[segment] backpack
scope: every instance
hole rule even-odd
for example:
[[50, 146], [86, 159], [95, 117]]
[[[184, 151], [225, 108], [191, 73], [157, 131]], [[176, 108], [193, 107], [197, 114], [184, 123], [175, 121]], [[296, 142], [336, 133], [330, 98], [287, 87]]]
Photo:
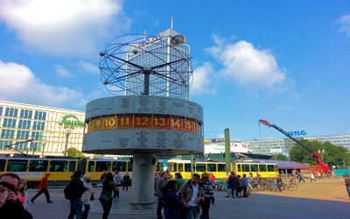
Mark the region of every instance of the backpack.
[[74, 192], [72, 188], [71, 183], [69, 183], [64, 189], [64, 195], [67, 200], [71, 200], [73, 198], [74, 194]]

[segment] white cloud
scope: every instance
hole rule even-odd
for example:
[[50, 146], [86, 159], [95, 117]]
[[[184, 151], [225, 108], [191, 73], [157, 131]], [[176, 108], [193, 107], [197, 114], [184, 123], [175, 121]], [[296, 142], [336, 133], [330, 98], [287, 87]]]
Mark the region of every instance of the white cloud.
[[55, 68], [56, 73], [60, 76], [63, 77], [71, 77], [73, 75], [69, 70], [64, 67], [60, 65], [56, 65]]
[[338, 32], [344, 33], [348, 36], [346, 37], [350, 37], [350, 14], [346, 15], [345, 15], [341, 17], [338, 21], [338, 22], [340, 26], [338, 30], [340, 31]]
[[100, 72], [99, 68], [98, 67], [98, 66], [88, 62], [83, 61], [79, 61], [81, 62], [78, 62], [78, 67], [82, 69], [85, 73], [94, 74], [99, 74]]
[[122, 0], [17, 0], [15, 1], [1, 1], [0, 14], [0, 20], [3, 20], [8, 26], [16, 31], [19, 37], [23, 42], [27, 46], [49, 54], [58, 55], [91, 55], [101, 49], [99, 44], [103, 43], [112, 36], [116, 35], [118, 31], [128, 29], [130, 25], [129, 19], [123, 15], [122, 8]]
[[52, 105], [56, 106], [67, 103], [73, 103], [80, 100], [81, 96], [80, 92], [64, 87], [48, 85], [37, 78], [27, 66], [15, 63], [7, 62], [7, 63], [0, 61], [0, 98], [3, 99], [23, 102], [27, 102], [39, 104]]
[[193, 73], [193, 79], [190, 88], [191, 93], [194, 94], [207, 93], [211, 93], [213, 92], [212, 81], [214, 70], [211, 64], [209, 63], [204, 63], [203, 65], [195, 69]]
[[233, 43], [227, 43], [222, 39], [214, 36], [215, 46], [208, 49], [215, 59], [219, 61], [222, 66], [221, 72], [226, 76], [233, 79], [238, 83], [244, 86], [255, 87], [261, 87], [270, 88], [283, 82], [286, 78], [286, 74], [284, 70], [280, 69], [274, 56], [274, 55], [267, 51], [257, 49], [250, 43], [246, 41], [240, 41]]

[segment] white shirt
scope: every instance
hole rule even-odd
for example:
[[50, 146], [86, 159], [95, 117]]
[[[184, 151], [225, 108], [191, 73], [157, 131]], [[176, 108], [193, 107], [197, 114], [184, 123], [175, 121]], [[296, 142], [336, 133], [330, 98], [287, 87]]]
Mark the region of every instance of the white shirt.
[[192, 195], [191, 199], [188, 203], [189, 206], [193, 206], [194, 207], [198, 206], [197, 201], [199, 189], [199, 185], [198, 184], [196, 185], [192, 185]]

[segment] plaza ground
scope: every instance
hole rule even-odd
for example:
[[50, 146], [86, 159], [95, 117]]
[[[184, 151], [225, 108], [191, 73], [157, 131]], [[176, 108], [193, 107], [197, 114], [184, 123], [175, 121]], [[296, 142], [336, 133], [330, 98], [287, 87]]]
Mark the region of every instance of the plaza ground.
[[[342, 179], [325, 179], [316, 183], [298, 184], [298, 190], [279, 193], [277, 192], [264, 192], [254, 193], [248, 198], [233, 199], [231, 198], [225, 198], [226, 193], [222, 192], [215, 193], [216, 199], [216, 204], [211, 207], [210, 213], [211, 219], [226, 219], [237, 218], [252, 219], [256, 218], [263, 219], [281, 219], [311, 218], [324, 219], [341, 219], [350, 218], [350, 202], [347, 196]], [[51, 189], [50, 193], [54, 202], [53, 204], [47, 204], [42, 196], [37, 199], [35, 204], [28, 203], [28, 209], [33, 215], [35, 219], [58, 219], [67, 218], [69, 210], [69, 203], [64, 198], [62, 189]], [[146, 219], [154, 219], [155, 215], [153, 210], [145, 211], [139, 213], [134, 211], [122, 210], [123, 206], [127, 206], [128, 192], [121, 192], [121, 199], [114, 201], [114, 205], [118, 207], [109, 218], [116, 218], [135, 219], [139, 218]], [[92, 205], [92, 211], [89, 218], [96, 219], [101, 217], [101, 208], [97, 200]], [[29, 191], [29, 197], [33, 196], [35, 191]], [[96, 194], [99, 194], [100, 189], [96, 189]]]

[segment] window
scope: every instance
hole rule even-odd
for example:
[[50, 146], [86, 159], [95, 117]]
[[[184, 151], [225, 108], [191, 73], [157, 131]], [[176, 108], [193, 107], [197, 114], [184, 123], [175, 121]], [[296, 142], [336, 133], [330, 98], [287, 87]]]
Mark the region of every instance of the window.
[[92, 161], [89, 161], [88, 164], [88, 172], [94, 172], [94, 163], [96, 162]]
[[251, 165], [247, 164], [242, 164], [242, 172], [250, 172], [249, 166]]
[[114, 161], [112, 166], [112, 170], [115, 171], [120, 171], [125, 172], [127, 168], [127, 162], [115, 161]]
[[262, 164], [260, 164], [259, 167], [259, 171], [262, 172], [266, 172], [267, 170], [266, 165]]
[[241, 172], [242, 171], [241, 164], [237, 164], [237, 172]]
[[75, 172], [76, 161], [70, 161], [69, 164], [69, 172]]
[[45, 172], [47, 171], [48, 161], [46, 160], [31, 160], [30, 163], [29, 167], [29, 171], [34, 172]]
[[27, 165], [28, 161], [26, 160], [8, 160], [7, 171], [10, 172], [25, 172], [27, 168]]
[[183, 164], [184, 163], [178, 163], [177, 166], [177, 171], [179, 172], [183, 172], [184, 171]]
[[197, 163], [196, 166], [196, 172], [205, 172], [206, 170], [205, 164], [201, 163]]
[[270, 173], [271, 172], [275, 171], [275, 169], [274, 165], [267, 165], [267, 169]]
[[52, 172], [67, 172], [67, 169], [68, 165], [67, 161], [53, 160], [50, 161], [50, 166], [49, 171]]
[[129, 162], [128, 163], [128, 171], [131, 172], [133, 168], [133, 162], [131, 161]]
[[0, 160], [0, 172], [3, 172], [5, 170], [5, 166], [6, 160]]
[[218, 164], [218, 172], [226, 172], [226, 165], [224, 164]]
[[258, 172], [258, 165], [256, 164], [251, 164], [251, 172]]
[[169, 163], [168, 170], [172, 172], [176, 172], [177, 171], [176, 164], [177, 163]]
[[0, 105], [0, 115], [2, 115], [3, 109], [2, 105], [1, 107]]
[[191, 164], [189, 163], [185, 163], [185, 172], [191, 172]]
[[6, 108], [5, 115], [5, 116], [12, 117], [17, 117], [18, 113], [18, 109], [10, 108]]
[[110, 167], [110, 163], [112, 162], [106, 161], [97, 161], [96, 164], [96, 172], [100, 172], [107, 171], [107, 172], [111, 170]]
[[207, 171], [210, 172], [216, 172], [216, 164], [207, 164]]

